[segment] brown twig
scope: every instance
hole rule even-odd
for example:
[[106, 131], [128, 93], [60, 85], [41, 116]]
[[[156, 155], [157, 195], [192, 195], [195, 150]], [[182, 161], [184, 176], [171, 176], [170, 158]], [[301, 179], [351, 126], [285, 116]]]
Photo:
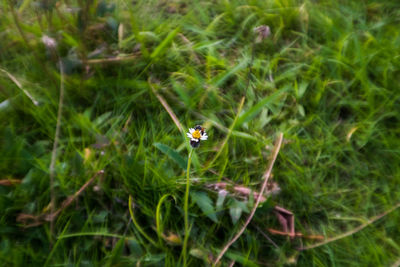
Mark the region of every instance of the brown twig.
[[[64, 210], [69, 206], [70, 206], [72, 202], [76, 200], [79, 195], [90, 185], [92, 184], [96, 177], [103, 174], [104, 172], [102, 169], [95, 174], [76, 192], [65, 200], [62, 203], [60, 208], [56, 211], [39, 215], [26, 214], [22, 213], [17, 216], [17, 222], [25, 223], [24, 227], [28, 228], [29, 227], [34, 227], [42, 224], [46, 221], [54, 221], [57, 216]], [[34, 222], [27, 224], [29, 220]]]
[[400, 203], [397, 203], [397, 204], [388, 210], [379, 215], [376, 216], [368, 220], [366, 223], [362, 224], [354, 229], [345, 233], [339, 235], [335, 237], [329, 238], [322, 242], [308, 246], [298, 249], [301, 251], [307, 250], [319, 247], [338, 240], [345, 238], [354, 234], [360, 231], [371, 224], [375, 223], [378, 220], [391, 213], [400, 207]]
[[233, 239], [226, 244], [219, 254], [216, 260], [214, 261], [213, 266], [214, 266], [218, 263], [229, 248], [241, 235], [247, 227], [250, 222], [252, 219], [258, 206], [261, 201], [261, 197], [263, 194], [265, 190], [275, 162], [278, 154], [280, 150], [283, 138], [283, 133], [280, 133], [274, 147], [273, 153], [267, 169], [263, 176], [264, 181], [258, 197], [256, 202], [252, 209], [250, 214], [245, 223], [240, 230], [234, 237]]
[[89, 65], [101, 64], [106, 63], [116, 63], [130, 61], [137, 59], [139, 56], [139, 54], [134, 54], [132, 55], [122, 56], [110, 58], [92, 59], [86, 60], [85, 63]]
[[324, 239], [324, 236], [320, 235], [304, 235], [304, 234], [300, 232], [296, 232], [292, 234], [293, 233], [282, 231], [277, 230], [270, 228], [268, 230], [271, 234], [278, 235], [293, 237], [300, 237], [308, 239], [320, 239], [318, 240]]
[[149, 78], [149, 80], [148, 82], [152, 91], [163, 106], [181, 133], [183, 134], [184, 132], [183, 128], [179, 120], [169, 105], [163, 97], [159, 94], [158, 93], [152, 85]]
[[60, 208], [56, 211], [52, 213], [45, 216], [45, 220], [48, 221], [52, 222], [61, 212], [69, 206], [70, 206], [73, 201], [76, 200], [79, 195], [92, 183], [97, 176], [103, 174], [104, 172], [104, 170], [100, 170], [87, 181], [80, 189], [63, 201]]

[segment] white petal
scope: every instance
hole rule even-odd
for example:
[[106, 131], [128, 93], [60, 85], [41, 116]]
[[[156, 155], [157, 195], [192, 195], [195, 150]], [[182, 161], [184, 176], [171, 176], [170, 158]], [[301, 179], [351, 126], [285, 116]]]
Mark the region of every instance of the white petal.
[[195, 131], [193, 128], [190, 128], [189, 131], [191, 134]]
[[199, 139], [191, 138], [191, 141], [199, 142], [200, 140]]
[[187, 137], [192, 138], [192, 134], [188, 133], [187, 132]]
[[203, 136], [199, 139], [203, 140], [207, 140], [208, 138], [208, 136], [204, 135], [206, 136]]

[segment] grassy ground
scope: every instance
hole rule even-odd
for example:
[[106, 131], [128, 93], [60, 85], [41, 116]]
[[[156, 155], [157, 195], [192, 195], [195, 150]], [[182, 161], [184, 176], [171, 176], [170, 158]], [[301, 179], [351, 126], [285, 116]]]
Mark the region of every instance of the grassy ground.
[[[161, 102], [166, 101], [185, 130], [199, 123], [206, 127], [209, 137], [195, 152], [192, 160], [189, 217], [191, 229], [188, 245], [190, 266], [208, 266], [211, 260], [238, 231], [248, 215], [255, 200], [229, 195], [224, 199], [207, 186], [226, 177], [233, 183], [259, 190], [277, 132], [283, 132], [285, 141], [273, 170], [273, 181], [279, 184], [282, 191], [262, 204], [244, 233], [223, 258], [223, 267], [234, 260], [238, 266], [280, 266], [294, 264], [301, 266], [389, 266], [399, 260], [400, 251], [400, 214], [397, 210], [349, 236], [316, 248], [298, 252], [298, 247], [314, 244], [317, 240], [287, 238], [269, 234], [268, 228], [281, 229], [272, 209], [276, 204], [294, 212], [296, 230], [306, 235], [338, 236], [352, 230], [399, 203], [400, 169], [400, 56], [399, 1], [300, 1], [290, 0], [178, 1], [57, 1], [3, 0], [0, 4], [0, 168], [2, 181], [16, 179], [11, 185], [0, 185], [0, 260], [4, 266], [111, 266], [176, 266], [182, 264], [181, 252], [184, 233], [184, 199], [188, 142]], [[51, 207], [50, 163], [55, 139], [60, 90], [59, 56], [65, 71], [63, 105], [55, 165], [53, 190], [56, 205]], [[92, 177], [91, 182], [72, 203], [51, 219], [43, 216], [63, 206], [63, 201], [80, 189]], [[252, 28], [268, 24], [272, 34], [260, 43], [254, 43], [256, 36]], [[40, 41], [44, 34], [57, 40], [57, 53]], [[130, 218], [128, 200], [132, 196], [134, 224]], [[278, 246], [273, 246], [256, 228], [267, 234]], [[237, 114], [243, 95], [245, 99], [243, 109]]]

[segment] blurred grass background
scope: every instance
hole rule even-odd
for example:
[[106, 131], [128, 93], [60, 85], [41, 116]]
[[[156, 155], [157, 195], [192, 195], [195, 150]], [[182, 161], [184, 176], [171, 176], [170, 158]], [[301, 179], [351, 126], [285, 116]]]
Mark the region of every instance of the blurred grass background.
[[[30, 0], [2, 0], [0, 6], [0, 179], [14, 181], [12, 186], [0, 186], [0, 260], [3, 266], [178, 266], [183, 234], [183, 200], [188, 143], [160, 102], [160, 97], [167, 102], [185, 129], [201, 123], [207, 130], [210, 139], [202, 144], [193, 157], [190, 215], [191, 226], [189, 266], [209, 266], [209, 255], [215, 255], [238, 230], [248, 214], [252, 202], [228, 195], [223, 204], [207, 185], [226, 177], [235, 183], [258, 191], [277, 132], [282, 131], [286, 140], [274, 168], [273, 180], [279, 184], [282, 191], [260, 207], [249, 227], [223, 258], [223, 267], [233, 260], [243, 266], [390, 266], [400, 259], [400, 215], [398, 210], [351, 236], [314, 249], [298, 252], [297, 247], [317, 242], [269, 235], [277, 245], [275, 248], [257, 229], [280, 228], [271, 207], [278, 205], [294, 212], [296, 229], [304, 234], [317, 234], [334, 237], [350, 230], [399, 203], [400, 169], [400, 55], [400, 4], [397, 0], [377, 1], [300, 1], [290, 0], [174, 1]], [[105, 172], [54, 220], [54, 239], [48, 222], [32, 227], [17, 219], [20, 214], [45, 215], [51, 208], [49, 168], [57, 121], [57, 113], [60, 90], [59, 56], [65, 71], [65, 89], [54, 185], [57, 207], [101, 169]], [[136, 221], [144, 231], [157, 244], [151, 244], [129, 218], [128, 196], [132, 196]], [[252, 28], [268, 24], [272, 34], [260, 43], [254, 44], [256, 36]], [[207, 166], [219, 150], [236, 116], [237, 120], [226, 146], [211, 166]], [[47, 35], [56, 41], [57, 54], [40, 40]], [[237, 115], [240, 100], [246, 96], [243, 110]], [[205, 166], [215, 172], [204, 171]]]

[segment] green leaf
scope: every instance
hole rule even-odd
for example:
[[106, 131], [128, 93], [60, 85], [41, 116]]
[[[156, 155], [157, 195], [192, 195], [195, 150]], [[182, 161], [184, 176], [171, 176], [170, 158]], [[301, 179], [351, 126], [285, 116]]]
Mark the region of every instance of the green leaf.
[[109, 266], [113, 266], [118, 265], [117, 262], [117, 261], [121, 256], [124, 248], [125, 242], [125, 238], [121, 238], [115, 245], [113, 249], [109, 255], [109, 257], [106, 264], [104, 265]]
[[252, 261], [242, 256], [241, 253], [237, 253], [229, 251], [226, 253], [226, 257], [237, 262], [242, 264], [244, 266], [255, 267], [259, 266], [259, 265]]
[[19, 13], [22, 13], [24, 9], [26, 9], [30, 5], [32, 0], [24, 0], [20, 6], [18, 10]]
[[274, 102], [279, 101], [279, 99], [287, 90], [288, 92], [288, 87], [284, 87], [286, 88], [281, 89], [266, 97], [253, 106], [243, 114], [240, 116], [235, 126], [239, 126], [244, 123], [249, 121], [255, 117], [256, 116], [263, 110], [264, 106], [268, 106]]
[[245, 139], [254, 141], [258, 141], [259, 140], [255, 137], [247, 133], [239, 131], [233, 130], [232, 132], [232, 136], [233, 136]]
[[240, 218], [242, 213], [242, 209], [239, 207], [235, 206], [231, 206], [229, 209], [229, 211], [232, 221], [233, 225], [234, 223], [235, 225]]
[[186, 106], [190, 106], [190, 99], [189, 95], [185, 92], [184, 87], [180, 85], [180, 83], [172, 79], [172, 87], [176, 93], [177, 93], [180, 98], [185, 104]]
[[211, 84], [217, 87], [222, 85], [225, 81], [237, 72], [241, 70], [242, 69], [246, 68], [247, 64], [247, 61], [243, 61], [239, 63], [239, 64], [232, 68], [230, 68], [224, 72], [212, 79]]
[[199, 42], [194, 45], [193, 48], [196, 51], [200, 51], [200, 50], [209, 48], [216, 47], [225, 41], [220, 40], [218, 41], [209, 41]]
[[[157, 263], [160, 262], [165, 259], [166, 255], [166, 253], [154, 254], [149, 254], [151, 253], [147, 254], [143, 257], [142, 258], [144, 262], [149, 263], [150, 263], [151, 266], [154, 266], [156, 262]], [[154, 264], [151, 264], [152, 263]]]
[[71, 35], [70, 36], [67, 32], [63, 31], [62, 34], [64, 38], [64, 42], [68, 44], [69, 46], [73, 47], [77, 47], [79, 46], [79, 42]]
[[218, 193], [218, 198], [216, 203], [216, 207], [217, 211], [221, 211], [222, 210], [224, 201], [227, 195], [227, 191], [225, 190], [220, 190]]
[[205, 192], [193, 192], [191, 193], [192, 199], [195, 203], [196, 201], [196, 203], [206, 216], [216, 223], [218, 222], [218, 220], [216, 216], [216, 212], [213, 206], [212, 200], [209, 197]]
[[301, 105], [299, 105], [297, 106], [299, 114], [303, 117], [305, 116], [305, 111], [303, 106]]
[[186, 169], [187, 165], [187, 160], [186, 160], [175, 150], [164, 144], [160, 143], [154, 143], [154, 146], [159, 149], [159, 150], [165, 154], [171, 159], [176, 162], [179, 166], [181, 168], [184, 170]]
[[296, 91], [298, 98], [301, 98], [304, 94], [308, 87], [308, 83], [304, 82], [301, 82]]
[[239, 220], [241, 216], [243, 211], [247, 213], [249, 212], [249, 210], [246, 204], [246, 203], [233, 199], [230, 204], [229, 210], [230, 214], [233, 224], [236, 224], [238, 220]]
[[161, 53], [165, 51], [167, 46], [171, 43], [173, 39], [176, 35], [180, 29], [179, 27], [177, 28], [168, 34], [168, 35], [155, 49], [150, 56], [152, 60], [153, 59], [156, 59]]
[[93, 124], [97, 127], [105, 126], [104, 125], [108, 119], [109, 119], [112, 114], [112, 112], [107, 112], [103, 114], [98, 116], [97, 118], [93, 120]]

